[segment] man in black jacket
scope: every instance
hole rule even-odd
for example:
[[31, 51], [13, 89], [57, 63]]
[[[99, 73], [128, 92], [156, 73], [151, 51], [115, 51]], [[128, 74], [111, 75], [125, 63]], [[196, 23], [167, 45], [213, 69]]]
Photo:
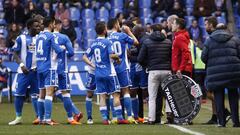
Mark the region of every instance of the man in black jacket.
[[224, 100], [225, 88], [229, 89], [228, 90], [228, 97], [230, 105], [231, 113], [232, 115], [233, 127], [240, 127], [239, 118], [239, 104], [238, 102], [239, 98], [238, 89], [240, 86], [239, 81], [240, 83], [240, 40], [232, 35], [225, 29], [216, 29], [205, 42], [205, 46], [202, 53], [202, 61], [207, 65], [206, 69], [207, 69], [206, 85], [208, 89], [213, 91], [214, 95], [214, 101], [215, 101], [218, 120], [218, 127], [226, 127], [226, 118], [225, 120], [226, 115], [224, 112]]
[[147, 67], [149, 71], [148, 82], [149, 103], [149, 124], [154, 124], [154, 123], [156, 119], [155, 112], [156, 114], [156, 100], [158, 89], [163, 79], [170, 74], [171, 74], [171, 41], [167, 39], [165, 35], [161, 32], [163, 27], [159, 24], [155, 24], [151, 26], [151, 30], [152, 32], [148, 39], [147, 39], [143, 42], [142, 47], [138, 56], [138, 60], [140, 64], [142, 64], [147, 63]]

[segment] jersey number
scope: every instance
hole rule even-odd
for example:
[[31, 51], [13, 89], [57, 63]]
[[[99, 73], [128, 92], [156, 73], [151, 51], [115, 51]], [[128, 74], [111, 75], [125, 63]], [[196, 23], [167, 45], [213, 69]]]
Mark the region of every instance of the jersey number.
[[96, 62], [99, 63], [101, 62], [101, 53], [99, 48], [97, 48], [94, 50], [95, 58]]
[[43, 55], [43, 40], [39, 40], [37, 49], [37, 53], [40, 53], [38, 54]]
[[114, 43], [113, 41], [113, 46], [112, 46], [115, 53], [116, 54], [120, 56], [122, 53], [121, 43], [119, 41], [115, 41]]

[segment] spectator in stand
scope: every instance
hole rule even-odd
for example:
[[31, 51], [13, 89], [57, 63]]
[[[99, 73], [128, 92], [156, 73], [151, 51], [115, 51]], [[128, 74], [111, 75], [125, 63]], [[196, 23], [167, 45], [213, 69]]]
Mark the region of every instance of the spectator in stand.
[[124, 5], [125, 3], [124, 8], [124, 13], [127, 17], [126, 18], [134, 16], [137, 16], [138, 14], [138, 0], [125, 0]]
[[74, 43], [76, 39], [76, 32], [69, 19], [64, 19], [63, 22], [61, 33], [66, 34], [70, 39], [73, 45], [74, 48]]
[[151, 8], [152, 12], [152, 18], [154, 19], [159, 16], [163, 17], [167, 17], [167, 11], [166, 13], [167, 8], [166, 3], [167, 5], [167, 1], [165, 0], [152, 0]]
[[8, 24], [14, 23], [21, 24], [23, 26], [25, 22], [24, 12], [24, 8], [23, 7], [19, 1], [20, 0], [12, 0], [10, 5], [8, 6], [10, 7], [5, 8], [5, 19]]
[[3, 62], [2, 57], [0, 57], [0, 104], [2, 101], [2, 92], [3, 88], [7, 88], [8, 73], [7, 67], [2, 64]]
[[18, 24], [14, 23], [13, 23], [8, 26], [10, 26], [8, 32], [7, 42], [7, 46], [8, 48], [12, 48], [12, 47], [15, 43], [15, 41], [18, 35], [19, 36], [21, 32], [21, 30]]
[[117, 13], [116, 18], [117, 18], [120, 25], [121, 26], [123, 25], [121, 24], [125, 21], [124, 16], [124, 14], [122, 12], [118, 12], [120, 13]]
[[82, 7], [85, 8], [92, 8], [93, 7], [92, 4], [93, 0], [82, 0], [81, 3]]
[[52, 7], [51, 2], [46, 0], [46, 1], [43, 2], [43, 7], [41, 8], [41, 12], [40, 10], [42, 16], [47, 17], [54, 17], [55, 14], [53, 10], [52, 11]]
[[66, 8], [65, 3], [61, 2], [59, 2], [56, 9], [55, 14], [55, 18], [60, 20], [69, 19], [70, 17], [70, 13], [68, 9]]
[[6, 47], [6, 40], [2, 34], [0, 34], [0, 58], [1, 56], [3, 60], [5, 60], [10, 61], [9, 52], [9, 48]]
[[222, 16], [223, 13], [226, 12], [226, 0], [215, 0], [215, 4], [216, 10], [214, 13], [214, 16]]
[[172, 42], [173, 38], [172, 26], [175, 19], [179, 17], [176, 15], [172, 15], [168, 17], [167, 20], [167, 24], [169, 31], [165, 31], [167, 32], [167, 38], [171, 40]]
[[204, 17], [211, 16], [211, 15], [216, 8], [215, 9], [215, 5], [214, 0], [195, 0], [194, 5], [193, 15], [197, 18], [202, 17]]
[[202, 43], [203, 41], [202, 30], [198, 25], [198, 21], [195, 19], [192, 20], [192, 24], [188, 29], [188, 30], [190, 37], [194, 42], [195, 45], [202, 49], [203, 48]]
[[186, 16], [186, 11], [185, 10], [181, 5], [179, 1], [175, 1], [172, 8], [170, 9], [169, 14], [171, 15], [175, 14], [176, 15], [180, 18], [184, 18], [185, 14]]
[[30, 2], [28, 2], [25, 8], [25, 16], [26, 20], [27, 20], [38, 14], [40, 14], [40, 12], [36, 6], [35, 3], [34, 4], [31, 0]]

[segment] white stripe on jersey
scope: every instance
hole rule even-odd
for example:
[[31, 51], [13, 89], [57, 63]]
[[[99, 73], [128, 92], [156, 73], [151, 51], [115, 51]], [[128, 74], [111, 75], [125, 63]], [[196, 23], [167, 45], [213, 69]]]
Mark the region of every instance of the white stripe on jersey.
[[32, 55], [32, 67], [31, 68], [33, 69], [37, 67], [36, 60], [36, 42], [38, 34], [37, 36], [36, 34], [36, 36], [32, 38], [32, 43], [35, 47], [35, 50]]
[[116, 76], [116, 73], [115, 68], [113, 62], [113, 61], [110, 57], [109, 55], [110, 63], [111, 72], [110, 76]]
[[127, 54], [128, 47], [127, 44], [125, 50], [126, 48], [125, 52], [124, 56], [125, 54], [125, 58], [126, 68], [127, 70], [131, 68], [130, 67]]
[[21, 46], [21, 59], [25, 66], [26, 64], [27, 50], [27, 46], [26, 35], [22, 35], [20, 36], [22, 45]]
[[57, 66], [58, 64], [57, 59], [57, 55], [53, 49], [52, 48], [51, 46], [50, 53], [50, 62], [51, 66], [50, 64], [50, 70], [57, 70]]

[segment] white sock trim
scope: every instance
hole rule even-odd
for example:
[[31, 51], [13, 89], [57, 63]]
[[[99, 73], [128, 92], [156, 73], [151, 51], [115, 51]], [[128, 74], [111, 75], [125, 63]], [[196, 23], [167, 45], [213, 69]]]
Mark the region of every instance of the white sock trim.
[[71, 97], [70, 93], [65, 93], [67, 94], [62, 94], [63, 97], [69, 97], [70, 98]]
[[38, 102], [45, 102], [45, 100], [44, 99], [40, 99], [39, 97]]
[[86, 97], [86, 101], [92, 101], [92, 98]]
[[103, 110], [107, 110], [107, 106], [103, 106], [98, 108], [101, 110], [99, 111]]
[[122, 106], [120, 105], [115, 107], [114, 106], [114, 110], [118, 110], [122, 109]]
[[60, 94], [62, 94], [62, 92], [58, 90], [58, 91], [55, 92], [55, 94], [56, 96]]
[[48, 100], [52, 101], [53, 99], [53, 97], [51, 96], [45, 96], [45, 100]]
[[130, 93], [126, 94], [125, 93], [124, 98], [128, 98], [129, 97], [130, 99], [130, 94], [128, 94]]

